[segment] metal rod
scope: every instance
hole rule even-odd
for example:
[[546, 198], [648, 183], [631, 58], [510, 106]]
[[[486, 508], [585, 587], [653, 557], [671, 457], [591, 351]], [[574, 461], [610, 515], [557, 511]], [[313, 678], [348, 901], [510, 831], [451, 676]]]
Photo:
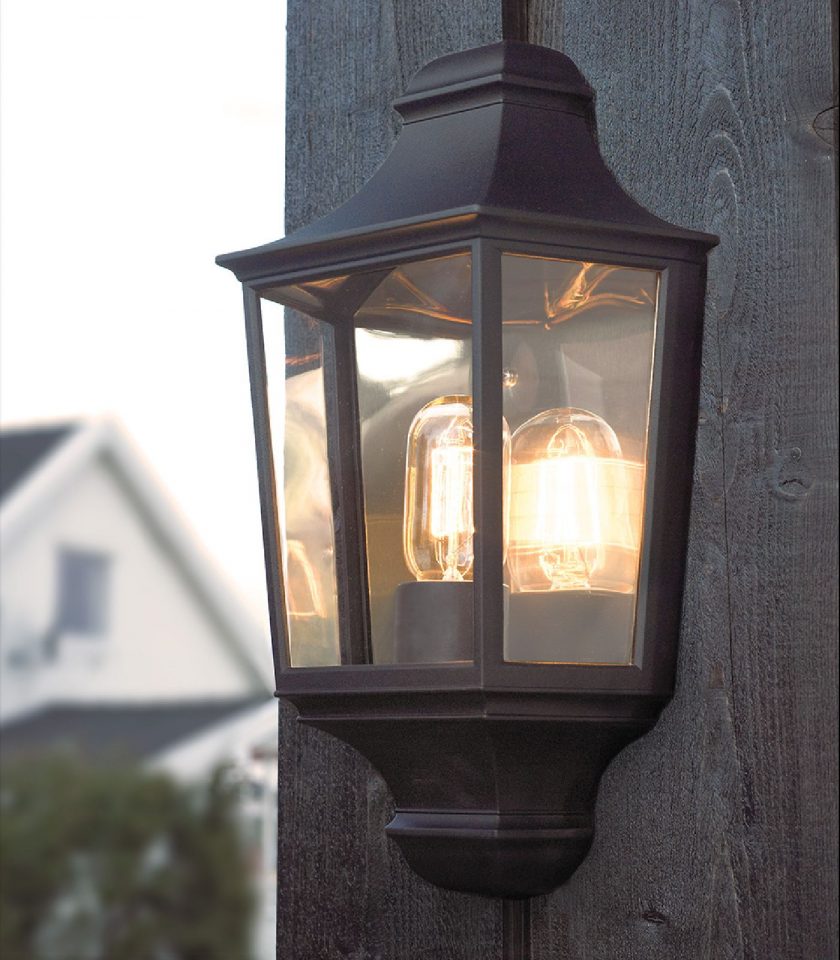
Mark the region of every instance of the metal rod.
[[531, 960], [530, 899], [503, 899], [502, 904], [503, 952], [502, 960]]
[[267, 374], [260, 298], [253, 288], [243, 285], [246, 326], [246, 337], [255, 435], [267, 585], [272, 642], [274, 654], [275, 682], [278, 686], [281, 669], [290, 665], [290, 653], [288, 643], [288, 628], [285, 605], [285, 588], [282, 575], [281, 545], [277, 505], [278, 483], [282, 485], [282, 478], [275, 477], [267, 387]]
[[503, 0], [502, 7], [502, 39], [528, 42], [529, 6], [528, 0]]
[[500, 588], [504, 566], [503, 531], [502, 348], [502, 319], [501, 252], [490, 242], [481, 238], [474, 243], [472, 272], [473, 350], [472, 384], [475, 462], [474, 471], [474, 498], [475, 524], [474, 547], [474, 615], [477, 660], [484, 678], [489, 662], [496, 664], [502, 661], [504, 612], [504, 596]]
[[355, 351], [355, 330], [350, 320], [334, 324], [331, 337], [324, 337], [324, 360], [327, 370], [325, 397], [333, 504], [333, 514], [338, 534], [336, 538], [336, 569], [339, 603], [339, 633], [342, 665], [371, 663], [369, 620], [369, 599], [361, 457]]

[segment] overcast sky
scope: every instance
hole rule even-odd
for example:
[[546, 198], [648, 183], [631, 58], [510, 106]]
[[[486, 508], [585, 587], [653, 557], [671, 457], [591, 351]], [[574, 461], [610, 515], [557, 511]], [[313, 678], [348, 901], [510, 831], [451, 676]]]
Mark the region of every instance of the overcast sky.
[[265, 618], [264, 581], [240, 294], [235, 278], [212, 263], [215, 255], [282, 236], [285, 0], [147, 0], [2, 0], [0, 19], [0, 174], [2, 186], [0, 417], [5, 424], [107, 414], [118, 418], [186, 519], [256, 616]]

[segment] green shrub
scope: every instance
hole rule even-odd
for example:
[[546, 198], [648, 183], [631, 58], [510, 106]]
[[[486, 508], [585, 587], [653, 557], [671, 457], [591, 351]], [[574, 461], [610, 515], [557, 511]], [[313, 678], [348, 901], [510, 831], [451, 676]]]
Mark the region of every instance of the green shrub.
[[221, 770], [202, 789], [182, 787], [166, 777], [127, 766], [112, 767], [92, 766], [68, 756], [25, 760], [3, 768], [0, 792], [0, 956], [5, 960], [247, 960], [254, 899], [236, 822], [236, 789]]

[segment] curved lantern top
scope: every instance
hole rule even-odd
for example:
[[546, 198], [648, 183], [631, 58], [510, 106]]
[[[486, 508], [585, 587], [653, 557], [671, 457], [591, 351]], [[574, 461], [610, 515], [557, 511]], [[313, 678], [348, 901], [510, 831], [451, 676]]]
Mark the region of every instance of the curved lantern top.
[[597, 235], [597, 249], [627, 249], [630, 239], [634, 252], [702, 262], [717, 238], [670, 224], [649, 212], [626, 194], [601, 157], [595, 137], [594, 93], [570, 58], [556, 51], [516, 41], [503, 42], [439, 58], [420, 70], [394, 105], [405, 121], [394, 148], [372, 178], [350, 199], [328, 215], [274, 243], [220, 256], [216, 261], [244, 282], [326, 268], [351, 260], [372, 258], [429, 244], [489, 236], [502, 239], [555, 240], [560, 229], [568, 242], [587, 247]]

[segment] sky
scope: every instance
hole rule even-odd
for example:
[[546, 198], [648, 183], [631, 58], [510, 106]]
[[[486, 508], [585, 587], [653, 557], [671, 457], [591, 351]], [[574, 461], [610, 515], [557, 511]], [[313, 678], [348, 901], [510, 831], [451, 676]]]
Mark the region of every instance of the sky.
[[117, 418], [178, 510], [254, 617], [267, 623], [262, 550], [240, 288], [232, 274], [214, 265], [215, 255], [273, 240], [283, 234], [285, 0], [72, 0], [1, 0], [0, 23], [0, 420], [4, 425], [103, 415]]

